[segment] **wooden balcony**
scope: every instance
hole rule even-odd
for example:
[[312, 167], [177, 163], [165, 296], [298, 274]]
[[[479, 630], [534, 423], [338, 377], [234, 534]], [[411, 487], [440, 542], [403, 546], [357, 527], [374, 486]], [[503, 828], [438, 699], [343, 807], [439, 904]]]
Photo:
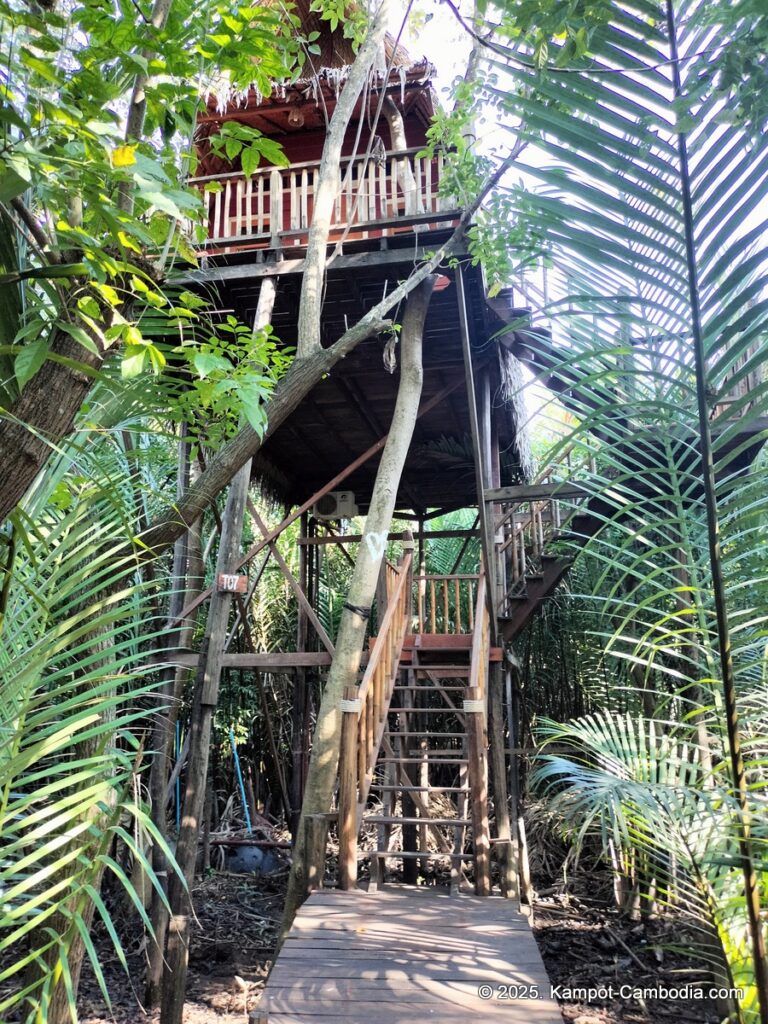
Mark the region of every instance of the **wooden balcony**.
[[[240, 172], [191, 179], [190, 183], [200, 189], [204, 199], [208, 238], [204, 244], [207, 252], [253, 249], [275, 249], [305, 245], [312, 219], [320, 162], [314, 161], [281, 168], [266, 167], [247, 178]], [[443, 163], [442, 153], [433, 158], [419, 156], [419, 149], [384, 154], [380, 159], [360, 157], [342, 161], [340, 186], [332, 217], [330, 241], [379, 238], [424, 227], [451, 226], [459, 216], [455, 202], [438, 195]]]

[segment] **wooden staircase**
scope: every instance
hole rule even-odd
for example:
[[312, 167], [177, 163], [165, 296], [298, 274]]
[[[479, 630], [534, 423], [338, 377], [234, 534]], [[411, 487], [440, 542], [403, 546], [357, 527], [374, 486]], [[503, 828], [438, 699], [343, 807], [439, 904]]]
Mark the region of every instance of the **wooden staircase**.
[[[388, 860], [403, 861], [403, 881], [415, 883], [418, 867], [430, 861], [447, 861], [451, 868], [451, 892], [459, 893], [464, 868], [471, 865], [477, 895], [491, 893], [487, 744], [487, 682], [489, 661], [501, 658], [501, 651], [491, 647], [484, 577], [416, 577], [419, 616], [413, 616], [411, 554], [407, 551], [396, 578], [388, 581], [389, 604], [361, 684], [346, 695], [341, 708], [343, 716], [339, 808], [339, 888], [355, 888], [359, 860], [370, 860], [370, 892], [384, 881]], [[360, 832], [375, 835], [374, 847], [362, 849]], [[410, 625], [429, 632], [406, 632]], [[471, 632], [454, 632], [465, 625]]]

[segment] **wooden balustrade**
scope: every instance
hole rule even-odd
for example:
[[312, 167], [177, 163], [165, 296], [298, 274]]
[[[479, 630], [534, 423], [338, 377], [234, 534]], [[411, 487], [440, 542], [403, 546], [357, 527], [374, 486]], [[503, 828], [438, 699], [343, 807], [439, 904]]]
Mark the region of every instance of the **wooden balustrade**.
[[[204, 203], [204, 218], [208, 228], [208, 244], [241, 243], [275, 247], [279, 239], [307, 233], [311, 225], [320, 165], [320, 161], [290, 165], [285, 168], [263, 168], [247, 178], [240, 172], [191, 179], [190, 183], [201, 190]], [[390, 152], [380, 161], [362, 158], [343, 160], [340, 184], [332, 215], [331, 230], [376, 227], [383, 236], [402, 223], [426, 221], [456, 206], [439, 195], [439, 183], [443, 167], [443, 154], [431, 158], [420, 154], [420, 150], [410, 149], [402, 152]]]
[[359, 687], [348, 687], [341, 704], [342, 724], [339, 794], [339, 884], [342, 889], [354, 888], [357, 875], [357, 839], [360, 815], [368, 794], [385, 725], [404, 639], [410, 625], [412, 594], [412, 550], [406, 550], [398, 567], [387, 566], [388, 605], [364, 675]]
[[488, 753], [487, 720], [488, 678], [490, 651], [490, 622], [485, 594], [485, 577], [481, 576], [479, 580], [475, 613], [468, 686], [463, 706], [466, 723], [469, 789], [474, 851], [475, 887], [477, 895], [490, 895], [491, 889], [490, 870], [490, 836], [488, 806]]
[[478, 574], [453, 574], [449, 575], [429, 574], [414, 575], [414, 584], [416, 588], [417, 620], [417, 632], [432, 634], [467, 634], [473, 631], [475, 619], [475, 593], [479, 578]]

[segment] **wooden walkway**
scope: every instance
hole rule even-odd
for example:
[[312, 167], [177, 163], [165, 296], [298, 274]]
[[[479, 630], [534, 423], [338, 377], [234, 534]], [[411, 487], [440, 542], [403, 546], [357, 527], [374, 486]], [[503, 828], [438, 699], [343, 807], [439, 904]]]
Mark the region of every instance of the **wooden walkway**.
[[[321, 890], [314, 893], [301, 909], [268, 980], [255, 1020], [278, 1024], [410, 1024], [432, 1019], [443, 1024], [480, 1024], [485, 1021], [505, 1021], [511, 1024], [563, 1024], [557, 1003], [549, 998], [549, 982], [526, 916], [501, 897], [451, 896], [441, 889], [389, 886], [375, 894], [358, 891]], [[515, 994], [514, 986], [538, 988], [526, 998], [498, 998]], [[493, 998], [482, 998], [478, 991], [484, 985]]]

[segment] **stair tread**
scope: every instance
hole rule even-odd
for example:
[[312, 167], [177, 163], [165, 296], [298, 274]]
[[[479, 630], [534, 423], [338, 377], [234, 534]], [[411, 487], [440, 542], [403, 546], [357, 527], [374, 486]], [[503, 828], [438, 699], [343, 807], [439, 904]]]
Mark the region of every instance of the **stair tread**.
[[437, 793], [469, 793], [468, 786], [461, 787], [461, 786], [454, 787], [403, 785], [374, 783], [369, 788], [384, 792], [406, 792]]
[[435, 825], [449, 827], [468, 827], [471, 823], [470, 819], [431, 818], [427, 817], [374, 815], [369, 817], [363, 816], [362, 822], [370, 824], [404, 824]]
[[408, 670], [416, 672], [423, 671], [451, 671], [455, 672], [460, 671], [463, 673], [469, 670], [469, 664], [441, 663], [420, 662], [414, 663], [407, 662], [402, 666]]
[[448, 691], [465, 692], [468, 686], [440, 686], [439, 688], [433, 684], [429, 685], [395, 684], [395, 690], [416, 690], [437, 693], [441, 690]]
[[378, 763], [400, 763], [429, 764], [435, 765], [442, 764], [468, 764], [468, 758], [439, 758], [431, 762], [423, 758], [403, 757], [380, 757]]
[[455, 708], [442, 706], [444, 707], [410, 708], [390, 708], [390, 713], [401, 713], [436, 714], [447, 714], [464, 715], [463, 707], [459, 706]]
[[389, 731], [389, 737], [406, 737], [417, 738], [421, 737], [428, 738], [433, 737], [456, 738], [464, 738], [467, 734], [463, 732], [459, 733], [437, 732], [418, 730], [412, 730], [408, 731]]
[[453, 860], [474, 860], [475, 856], [474, 853], [451, 853], [429, 852], [400, 851], [395, 850], [378, 849], [367, 851], [358, 851], [358, 859], [365, 859], [372, 856], [379, 856], [389, 858], [397, 858], [440, 859], [449, 858]]

